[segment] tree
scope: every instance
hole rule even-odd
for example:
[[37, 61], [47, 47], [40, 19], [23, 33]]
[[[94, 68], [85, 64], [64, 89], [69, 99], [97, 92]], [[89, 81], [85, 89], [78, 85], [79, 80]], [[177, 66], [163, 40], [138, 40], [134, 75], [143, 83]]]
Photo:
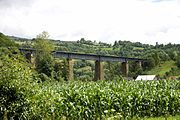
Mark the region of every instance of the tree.
[[36, 36], [38, 37], [36, 37], [34, 46], [38, 53], [39, 51], [42, 55], [42, 53], [45, 54], [49, 54], [54, 50], [54, 46], [53, 45], [48, 39], [49, 39], [49, 35], [48, 32], [44, 31], [40, 34]]
[[180, 67], [180, 53], [179, 53], [176, 59], [176, 64], [179, 69]]
[[85, 41], [84, 37], [83, 39], [82, 37], [80, 40], [80, 43], [84, 43]]
[[147, 61], [143, 64], [145, 64], [145, 69], [150, 69], [154, 67], [155, 67], [155, 62], [154, 58], [150, 57], [149, 57], [148, 61]]
[[52, 54], [52, 52], [54, 49], [54, 47], [52, 43], [48, 40], [49, 36], [48, 32], [44, 31], [41, 34], [37, 35], [37, 39], [36, 37], [34, 47], [36, 50], [36, 69], [39, 73], [43, 73], [50, 77], [51, 75], [52, 77], [52, 73], [54, 68], [53, 69], [54, 65], [54, 62]]
[[118, 42], [116, 41], [115, 40], [113, 47], [114, 48], [118, 46]]
[[155, 62], [155, 65], [159, 65], [160, 61], [159, 55], [156, 51], [153, 55], [153, 58]]

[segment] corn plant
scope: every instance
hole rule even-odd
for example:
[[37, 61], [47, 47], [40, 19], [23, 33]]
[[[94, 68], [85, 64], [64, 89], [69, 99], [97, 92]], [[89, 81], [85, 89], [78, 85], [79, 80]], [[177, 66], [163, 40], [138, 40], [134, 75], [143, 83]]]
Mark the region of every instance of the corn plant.
[[32, 104], [29, 118], [36, 118], [43, 119], [41, 118], [52, 119], [60, 119], [64, 118], [69, 119], [101, 119], [105, 117], [118, 115], [125, 119], [130, 119], [134, 117], [150, 117], [161, 116], [176, 115], [180, 114], [180, 81], [107, 81], [89, 82], [85, 82], [75, 81], [73, 82], [66, 82], [62, 83], [54, 82], [47, 82], [43, 84], [36, 95], [31, 99]]

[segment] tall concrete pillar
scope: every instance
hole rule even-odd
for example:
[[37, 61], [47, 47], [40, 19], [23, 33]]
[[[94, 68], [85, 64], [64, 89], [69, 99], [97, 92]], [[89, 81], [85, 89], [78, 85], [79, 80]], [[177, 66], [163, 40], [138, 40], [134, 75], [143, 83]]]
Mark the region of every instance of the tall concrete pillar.
[[74, 80], [73, 67], [73, 60], [71, 59], [67, 59], [68, 65], [68, 80]]
[[103, 80], [104, 78], [103, 64], [101, 61], [97, 60], [95, 62], [95, 69], [94, 80]]
[[129, 68], [128, 61], [124, 62], [122, 62], [122, 72], [125, 77], [128, 77]]

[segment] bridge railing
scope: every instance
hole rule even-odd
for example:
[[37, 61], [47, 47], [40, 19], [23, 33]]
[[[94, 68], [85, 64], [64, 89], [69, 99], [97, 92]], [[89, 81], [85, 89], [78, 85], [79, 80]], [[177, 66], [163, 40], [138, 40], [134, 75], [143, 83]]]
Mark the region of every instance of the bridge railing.
[[[57, 51], [53, 51], [52, 53], [55, 58], [65, 58], [76, 59], [87, 60], [91, 60], [106, 61], [114, 61], [119, 62], [117, 61], [121, 62], [134, 61], [147, 61], [147, 59], [133, 58], [124, 57], [114, 56], [99, 55], [93, 54], [77, 53], [69, 52]], [[32, 48], [19, 48], [19, 49], [22, 53], [29, 52], [33, 54], [37, 53], [36, 52], [36, 50]]]

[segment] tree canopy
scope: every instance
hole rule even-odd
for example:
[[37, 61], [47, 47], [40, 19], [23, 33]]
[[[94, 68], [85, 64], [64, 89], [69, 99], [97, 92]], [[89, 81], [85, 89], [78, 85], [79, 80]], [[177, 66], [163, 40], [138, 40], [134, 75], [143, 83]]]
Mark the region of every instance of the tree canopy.
[[37, 51], [36, 56], [36, 69], [39, 73], [43, 73], [47, 75], [48, 76], [52, 76], [53, 69], [54, 65], [54, 61], [52, 56], [52, 52], [54, 49], [53, 44], [48, 40], [49, 36], [48, 32], [44, 31], [40, 34], [36, 36], [38, 37], [35, 39], [34, 47], [36, 50]]

